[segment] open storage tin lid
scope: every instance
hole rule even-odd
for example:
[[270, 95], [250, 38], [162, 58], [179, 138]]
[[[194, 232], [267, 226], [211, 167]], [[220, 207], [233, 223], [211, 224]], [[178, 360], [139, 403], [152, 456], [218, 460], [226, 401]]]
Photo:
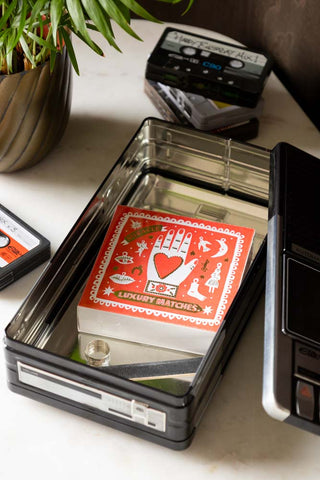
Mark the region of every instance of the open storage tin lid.
[[[268, 150], [222, 138], [156, 119], [150, 118], [145, 120], [110, 173], [97, 191], [6, 330], [6, 352], [9, 386], [13, 390], [31, 397], [175, 449], [184, 448], [190, 443], [205, 408], [222, 374], [237, 341], [264, 286], [270, 155]], [[91, 338], [78, 337], [76, 322], [76, 308], [79, 297], [116, 207], [120, 204], [169, 212], [227, 223], [253, 227], [256, 232], [253, 248], [253, 260], [235, 298], [210, 346], [193, 375], [189, 376], [185, 372], [172, 378], [137, 381], [85, 364], [83, 358], [83, 350]], [[111, 347], [119, 357], [118, 364], [151, 361], [185, 361], [195, 358], [180, 352], [169, 352], [143, 345], [132, 345], [111, 340]]]

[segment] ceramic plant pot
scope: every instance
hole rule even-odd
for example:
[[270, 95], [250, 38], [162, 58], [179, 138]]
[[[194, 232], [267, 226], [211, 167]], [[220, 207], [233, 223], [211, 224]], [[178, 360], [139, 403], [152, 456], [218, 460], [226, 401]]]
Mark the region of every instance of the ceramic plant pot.
[[72, 77], [71, 63], [65, 48], [62, 54], [57, 56], [54, 71], [50, 74], [49, 61], [33, 70], [10, 75], [0, 75], [0, 172], [10, 172], [29, 167], [35, 164], [45, 157], [49, 152], [60, 140], [64, 132], [69, 116], [71, 103]]

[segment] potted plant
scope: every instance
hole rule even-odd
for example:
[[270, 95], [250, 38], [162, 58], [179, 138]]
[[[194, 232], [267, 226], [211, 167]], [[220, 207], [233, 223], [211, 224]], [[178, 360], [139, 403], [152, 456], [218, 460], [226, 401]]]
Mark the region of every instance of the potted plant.
[[[132, 14], [150, 21], [159, 21], [134, 0], [0, 0], [0, 172], [8, 172], [18, 170], [39, 162], [59, 141], [63, 133], [69, 117], [71, 99], [72, 67], [79, 75], [79, 68], [71, 39], [71, 34], [76, 35], [99, 55], [103, 55], [103, 50], [91, 39], [90, 30], [96, 30], [106, 38], [111, 47], [118, 49], [112, 28], [112, 22], [116, 22], [123, 30], [137, 39], [139, 38], [130, 26], [130, 19]], [[177, 4], [184, 0], [157, 0], [171, 4]], [[188, 4], [186, 11], [191, 7], [193, 0], [185, 0]]]

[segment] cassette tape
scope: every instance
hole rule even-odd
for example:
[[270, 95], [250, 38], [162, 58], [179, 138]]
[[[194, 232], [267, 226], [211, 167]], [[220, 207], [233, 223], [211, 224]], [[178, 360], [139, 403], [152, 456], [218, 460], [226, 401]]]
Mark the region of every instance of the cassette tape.
[[[154, 105], [165, 120], [194, 128], [198, 128], [191, 123], [189, 111], [186, 108], [178, 107], [176, 103], [172, 99], [172, 94], [169, 94], [168, 90], [176, 90], [172, 87], [169, 87], [157, 82], [150, 81], [146, 79], [145, 80], [144, 90]], [[227, 123], [216, 128], [208, 130], [202, 129], [206, 132], [242, 141], [246, 141], [254, 138], [258, 135], [259, 129], [259, 120], [255, 117], [238, 121], [233, 118], [233, 123]], [[229, 105], [230, 109], [235, 108], [250, 110], [244, 107], [238, 107]], [[254, 111], [257, 109], [251, 109]]]
[[7, 209], [0, 204], [0, 290], [4, 288], [24, 275], [32, 270], [50, 257], [50, 242]]
[[260, 98], [255, 108], [251, 108], [238, 106], [212, 100], [196, 94], [190, 93], [159, 83], [159, 87], [169, 98], [194, 127], [203, 130], [211, 130], [249, 120], [253, 118], [259, 118], [262, 113], [264, 100]]
[[236, 105], [251, 107], [255, 107], [260, 97], [272, 67], [272, 60], [270, 56], [262, 52], [227, 43], [174, 28], [166, 28], [160, 39], [151, 54], [147, 62], [145, 75], [147, 79], [159, 82], [179, 89], [183, 91], [197, 94], [206, 97]]

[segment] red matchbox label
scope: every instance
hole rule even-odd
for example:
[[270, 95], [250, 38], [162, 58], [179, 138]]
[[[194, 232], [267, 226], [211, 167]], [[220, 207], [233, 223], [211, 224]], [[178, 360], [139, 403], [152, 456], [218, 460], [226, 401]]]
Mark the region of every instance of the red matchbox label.
[[83, 294], [79, 305], [90, 308], [120, 315], [143, 318], [155, 321], [193, 327], [214, 332], [217, 331], [237, 291], [247, 264], [254, 234], [254, 229], [240, 227], [164, 213], [138, 209], [119, 205], [113, 218]]

